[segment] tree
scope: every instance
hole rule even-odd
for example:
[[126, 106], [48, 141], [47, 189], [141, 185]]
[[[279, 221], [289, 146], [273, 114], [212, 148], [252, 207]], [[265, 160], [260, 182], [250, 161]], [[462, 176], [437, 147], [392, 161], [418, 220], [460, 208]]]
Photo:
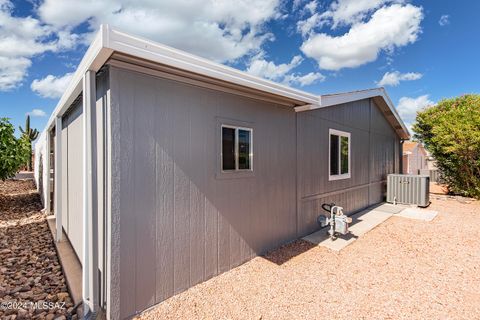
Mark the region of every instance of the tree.
[[25, 129], [22, 129], [22, 127], [19, 127], [19, 128], [26, 140], [28, 144], [30, 151], [30, 155], [27, 160], [27, 164], [29, 172], [30, 171], [32, 171], [32, 142], [36, 139], [37, 139], [39, 132], [35, 129], [31, 129], [30, 124], [30, 117], [31, 116], [27, 115], [25, 127]]
[[15, 130], [13, 126], [7, 118], [0, 118], [0, 179], [3, 180], [13, 177], [18, 171], [21, 166], [26, 163], [29, 156], [31, 156], [31, 150], [25, 137], [23, 135], [21, 138], [17, 139], [14, 134]]
[[471, 94], [451, 99], [442, 100], [436, 105], [419, 112], [416, 118], [416, 123], [413, 127], [414, 137], [424, 143], [435, 159], [445, 181], [452, 192], [466, 196], [480, 198], [480, 95]]

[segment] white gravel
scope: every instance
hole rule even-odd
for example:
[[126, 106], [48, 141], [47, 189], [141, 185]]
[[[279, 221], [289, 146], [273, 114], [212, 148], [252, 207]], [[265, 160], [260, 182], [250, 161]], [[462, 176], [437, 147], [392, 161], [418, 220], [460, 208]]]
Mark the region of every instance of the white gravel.
[[298, 241], [277, 250], [264, 257], [258, 257], [247, 263], [171, 298], [140, 315], [139, 319], [342, 319], [480, 319], [480, 205], [476, 201], [465, 203], [445, 197], [439, 197], [444, 200], [434, 199], [428, 210], [437, 210], [440, 214], [430, 222], [394, 217], [389, 219], [338, 253], [322, 247], [316, 247], [304, 241]]

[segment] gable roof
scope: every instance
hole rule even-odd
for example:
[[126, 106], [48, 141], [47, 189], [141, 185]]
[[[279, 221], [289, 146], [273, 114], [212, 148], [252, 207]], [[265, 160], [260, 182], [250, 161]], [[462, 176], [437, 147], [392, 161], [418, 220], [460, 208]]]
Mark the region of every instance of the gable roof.
[[413, 152], [415, 148], [417, 148], [425, 155], [427, 155], [428, 154], [422, 143], [421, 143], [414, 141], [405, 141], [403, 144], [403, 151], [404, 155], [405, 153], [409, 154]]
[[62, 116], [69, 107], [82, 91], [83, 76], [87, 70], [98, 71], [113, 55], [121, 55], [154, 63], [166, 67], [168, 72], [182, 74], [190, 74], [200, 76], [204, 79], [224, 83], [255, 92], [269, 95], [273, 97], [282, 98], [282, 102], [294, 108], [298, 112], [369, 98], [377, 99], [376, 103], [383, 109], [386, 117], [402, 139], [409, 139], [409, 134], [407, 128], [399, 116], [393, 104], [383, 88], [319, 96], [270, 81], [224, 65], [139, 37], [127, 34], [112, 28], [107, 25], [101, 25], [99, 31], [88, 49], [74, 74], [71, 81], [48, 121], [46, 129], [53, 128], [55, 117]]
[[392, 126], [401, 139], [410, 139], [410, 134], [406, 126], [397, 111], [394, 105], [383, 87], [375, 88], [341, 93], [320, 95], [320, 104], [316, 106], [301, 106], [296, 108], [297, 111], [311, 110], [324, 107], [347, 103], [364, 99], [372, 98], [379, 108], [380, 108], [387, 120]]
[[409, 141], [405, 141], [403, 144], [403, 151], [406, 152], [413, 152], [413, 151], [417, 146], [418, 143], [417, 142]]

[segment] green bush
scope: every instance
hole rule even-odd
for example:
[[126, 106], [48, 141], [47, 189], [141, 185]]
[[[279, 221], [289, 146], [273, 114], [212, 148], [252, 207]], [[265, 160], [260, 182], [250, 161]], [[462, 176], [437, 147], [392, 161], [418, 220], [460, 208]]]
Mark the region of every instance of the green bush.
[[451, 99], [442, 100], [436, 105], [419, 112], [416, 118], [416, 123], [413, 127], [414, 137], [424, 143], [435, 159], [446, 183], [453, 193], [471, 197], [480, 198], [480, 95], [471, 94]]
[[0, 179], [3, 180], [13, 177], [18, 171], [21, 166], [27, 162], [31, 153], [28, 140], [22, 134], [22, 137], [18, 139], [14, 136], [15, 130], [13, 126], [7, 118], [0, 118]]

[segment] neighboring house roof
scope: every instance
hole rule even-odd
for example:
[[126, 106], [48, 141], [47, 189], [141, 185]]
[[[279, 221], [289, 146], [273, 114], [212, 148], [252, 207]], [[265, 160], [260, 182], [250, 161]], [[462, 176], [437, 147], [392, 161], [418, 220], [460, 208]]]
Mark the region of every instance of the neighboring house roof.
[[421, 152], [425, 154], [423, 155], [427, 155], [427, 152], [421, 143], [413, 141], [405, 141], [403, 144], [403, 153], [406, 154], [411, 154], [414, 150], [414, 149], [418, 147]]
[[82, 91], [83, 76], [87, 70], [98, 71], [113, 56], [120, 56], [126, 59], [135, 59], [147, 62], [152, 62], [163, 66], [165, 72], [181, 76], [194, 75], [201, 77], [201, 80], [215, 84], [222, 82], [250, 92], [266, 94], [299, 111], [310, 110], [354, 101], [369, 98], [373, 98], [402, 140], [410, 137], [408, 130], [398, 114], [393, 104], [383, 88], [381, 88], [319, 96], [270, 81], [224, 65], [145, 39], [127, 34], [111, 28], [107, 25], [102, 25], [79, 65], [69, 85], [59, 101], [47, 124], [47, 128], [53, 128], [55, 117], [62, 116], [69, 107]]
[[417, 146], [418, 143], [417, 142], [409, 141], [405, 141], [403, 144], [403, 151], [406, 152], [413, 152], [413, 151]]

